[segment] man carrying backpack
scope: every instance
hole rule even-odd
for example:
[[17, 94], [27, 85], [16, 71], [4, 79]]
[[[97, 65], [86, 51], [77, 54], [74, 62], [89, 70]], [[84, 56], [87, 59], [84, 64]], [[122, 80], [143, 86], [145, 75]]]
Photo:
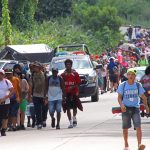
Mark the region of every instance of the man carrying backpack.
[[54, 114], [56, 110], [57, 113], [57, 120], [56, 129], [60, 129], [60, 122], [61, 114], [62, 100], [64, 100], [65, 96], [65, 90], [64, 81], [61, 76], [58, 75], [58, 68], [53, 67], [52, 70], [52, 74], [48, 79], [48, 106], [50, 115], [52, 120], [51, 125], [53, 129], [55, 126], [55, 119]]
[[129, 150], [128, 137], [128, 129], [131, 128], [131, 119], [133, 122], [135, 130], [136, 129], [138, 145], [138, 150], [143, 150], [145, 149], [145, 145], [141, 144], [142, 137], [141, 124], [140, 107], [140, 96], [146, 108], [146, 111], [147, 115], [149, 112], [149, 108], [147, 104], [147, 100], [145, 95], [144, 94], [145, 91], [140, 83], [135, 82], [136, 72], [136, 70], [132, 68], [131, 68], [127, 70], [127, 76], [128, 80], [120, 84], [117, 91], [118, 95], [118, 102], [121, 108], [122, 114], [122, 123], [124, 142], [125, 146], [124, 150]]

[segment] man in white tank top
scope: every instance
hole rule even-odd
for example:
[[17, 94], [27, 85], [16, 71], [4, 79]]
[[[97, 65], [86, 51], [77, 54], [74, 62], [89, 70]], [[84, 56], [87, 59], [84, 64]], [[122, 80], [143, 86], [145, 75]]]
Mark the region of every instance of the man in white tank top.
[[56, 129], [60, 129], [60, 122], [61, 114], [62, 100], [65, 96], [65, 90], [64, 81], [61, 76], [58, 75], [58, 68], [52, 68], [52, 77], [51, 75], [48, 79], [48, 106], [50, 115], [52, 120], [51, 125], [53, 129], [55, 126], [55, 119], [54, 114], [56, 110], [57, 113], [57, 120]]

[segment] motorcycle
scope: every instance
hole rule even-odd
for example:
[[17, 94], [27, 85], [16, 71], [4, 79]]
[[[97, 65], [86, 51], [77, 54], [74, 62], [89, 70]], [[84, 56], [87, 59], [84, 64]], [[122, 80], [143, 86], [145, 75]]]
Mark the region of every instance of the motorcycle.
[[[145, 95], [147, 98], [147, 103], [149, 107], [150, 110], [150, 90], [146, 90]], [[141, 117], [145, 117], [146, 115], [147, 118], [150, 117], [150, 113], [148, 114], [146, 114], [144, 110], [141, 112]]]

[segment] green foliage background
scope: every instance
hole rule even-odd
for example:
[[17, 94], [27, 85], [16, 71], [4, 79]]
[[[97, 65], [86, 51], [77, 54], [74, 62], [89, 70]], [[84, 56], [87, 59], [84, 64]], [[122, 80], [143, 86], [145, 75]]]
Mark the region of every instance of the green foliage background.
[[[123, 39], [119, 32], [119, 27], [124, 24], [125, 25], [131, 24], [134, 25], [138, 25], [149, 26], [150, 20], [149, 10], [150, 6], [150, 0], [86, 0], [36, 0], [9, 0], [10, 20], [12, 27], [12, 44], [22, 44], [43, 43], [47, 43], [50, 47], [54, 47], [60, 44], [85, 43], [89, 46], [92, 53], [100, 53], [109, 47], [115, 47], [120, 39]], [[4, 45], [4, 32], [2, 26], [0, 26], [0, 45]], [[0, 6], [0, 14], [2, 11], [2, 6]], [[0, 5], [2, 5], [2, 0], [0, 0]]]

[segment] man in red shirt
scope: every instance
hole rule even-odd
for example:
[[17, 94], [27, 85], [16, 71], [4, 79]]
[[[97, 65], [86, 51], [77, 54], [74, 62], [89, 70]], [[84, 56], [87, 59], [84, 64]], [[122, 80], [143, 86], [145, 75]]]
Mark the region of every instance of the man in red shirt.
[[[64, 101], [66, 105], [65, 105], [67, 112], [67, 114], [70, 124], [68, 127], [68, 128], [72, 128], [76, 126], [77, 124], [76, 116], [77, 112], [77, 104], [76, 99], [78, 98], [79, 94], [79, 85], [81, 82], [79, 75], [76, 71], [72, 69], [72, 64], [73, 64], [72, 60], [68, 59], [64, 61], [66, 69], [61, 75], [64, 80], [65, 84], [66, 99]], [[71, 109], [73, 109], [73, 122], [72, 120]]]

